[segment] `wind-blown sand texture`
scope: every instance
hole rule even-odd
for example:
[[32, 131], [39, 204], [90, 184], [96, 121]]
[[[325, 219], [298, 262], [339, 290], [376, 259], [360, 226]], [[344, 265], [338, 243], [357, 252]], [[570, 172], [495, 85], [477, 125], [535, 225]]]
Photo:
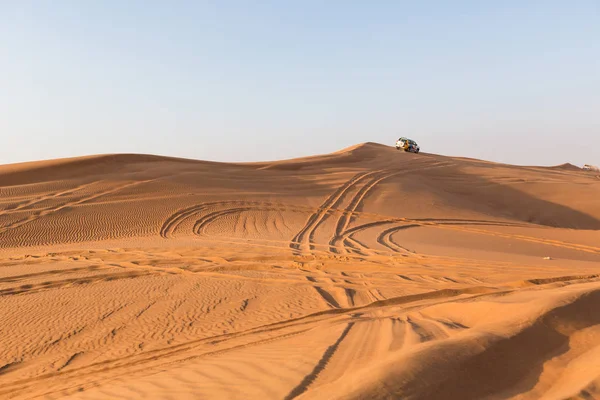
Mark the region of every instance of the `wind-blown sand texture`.
[[110, 155], [1, 166], [0, 175], [0, 398], [134, 399], [138, 398], [299, 399], [504, 399], [590, 399], [600, 395], [600, 180], [597, 174], [566, 165], [551, 168], [511, 166], [469, 159], [400, 152], [391, 147], [369, 143], [327, 155], [269, 163], [229, 164], [137, 155]]

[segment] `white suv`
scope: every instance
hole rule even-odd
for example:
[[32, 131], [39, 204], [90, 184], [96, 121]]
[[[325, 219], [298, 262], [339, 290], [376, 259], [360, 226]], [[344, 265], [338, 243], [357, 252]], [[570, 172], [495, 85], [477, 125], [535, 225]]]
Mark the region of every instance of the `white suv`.
[[420, 149], [420, 148], [416, 142], [410, 139], [403, 137], [402, 137], [397, 140], [396, 145], [397, 150], [403, 149], [404, 151], [409, 152], [419, 153]]

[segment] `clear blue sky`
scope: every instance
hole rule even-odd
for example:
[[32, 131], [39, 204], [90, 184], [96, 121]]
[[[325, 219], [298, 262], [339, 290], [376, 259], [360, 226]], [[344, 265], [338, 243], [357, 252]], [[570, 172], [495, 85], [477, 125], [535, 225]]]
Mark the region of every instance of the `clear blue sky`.
[[373, 141], [392, 145], [400, 135], [417, 139], [423, 151], [521, 164], [600, 163], [600, 2], [596, 0], [419, 1], [226, 1], [152, 1], [6, 0], [0, 4], [0, 163], [114, 152], [146, 153], [225, 161], [271, 160], [334, 151], [360, 142]]

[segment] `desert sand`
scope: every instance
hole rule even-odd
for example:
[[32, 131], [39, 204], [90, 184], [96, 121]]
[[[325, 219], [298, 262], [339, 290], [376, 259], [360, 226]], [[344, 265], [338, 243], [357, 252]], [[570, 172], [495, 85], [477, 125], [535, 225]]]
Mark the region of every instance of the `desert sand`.
[[407, 153], [379, 144], [367, 143], [330, 154], [299, 159], [256, 163], [220, 163], [142, 155], [106, 155], [0, 166], [0, 398], [7, 399], [131, 399], [152, 398], [185, 399], [583, 399], [600, 398], [600, 176], [566, 164], [554, 167], [514, 166], [471, 159]]

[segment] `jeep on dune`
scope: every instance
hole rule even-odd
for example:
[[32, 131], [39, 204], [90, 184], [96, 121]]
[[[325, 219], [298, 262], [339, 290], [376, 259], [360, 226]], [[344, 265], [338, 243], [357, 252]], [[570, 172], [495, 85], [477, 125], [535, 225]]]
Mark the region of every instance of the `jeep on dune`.
[[413, 140], [403, 137], [402, 137], [397, 140], [396, 145], [396, 149], [398, 150], [402, 149], [406, 152], [408, 152], [419, 153], [420, 149], [420, 148], [417, 143]]

